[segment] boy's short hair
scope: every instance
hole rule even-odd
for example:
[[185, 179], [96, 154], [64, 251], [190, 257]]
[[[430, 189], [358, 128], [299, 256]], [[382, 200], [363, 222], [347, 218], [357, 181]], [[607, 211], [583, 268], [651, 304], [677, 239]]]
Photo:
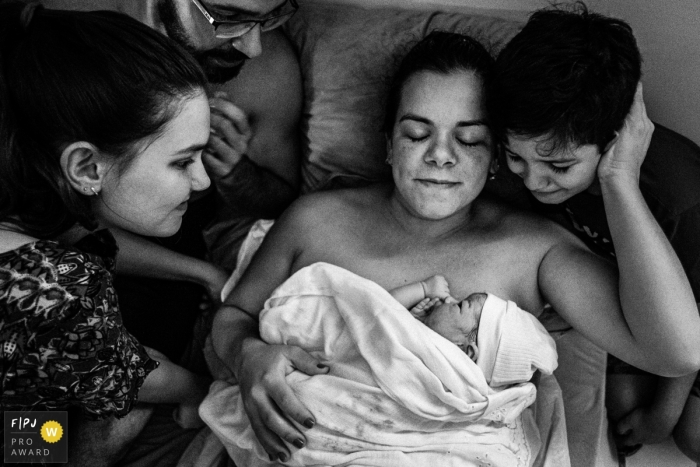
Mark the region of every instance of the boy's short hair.
[[601, 152], [622, 126], [632, 104], [641, 73], [641, 58], [631, 27], [624, 21], [590, 12], [581, 1], [567, 8], [558, 6], [533, 12], [524, 28], [507, 45], [497, 58], [494, 88], [491, 97], [491, 109], [498, 122], [499, 137], [503, 138], [509, 134], [528, 137], [547, 136], [550, 140], [549, 149], [554, 151], [569, 144], [596, 144]]

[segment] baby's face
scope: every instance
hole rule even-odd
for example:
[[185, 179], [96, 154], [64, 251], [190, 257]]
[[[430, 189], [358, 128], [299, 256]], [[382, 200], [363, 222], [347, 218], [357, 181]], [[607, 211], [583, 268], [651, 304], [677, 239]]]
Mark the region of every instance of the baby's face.
[[435, 307], [426, 319], [425, 324], [440, 335], [454, 343], [468, 354], [468, 344], [476, 344], [476, 338], [483, 301], [476, 298], [475, 295], [471, 295], [461, 302], [457, 303], [443, 303]]

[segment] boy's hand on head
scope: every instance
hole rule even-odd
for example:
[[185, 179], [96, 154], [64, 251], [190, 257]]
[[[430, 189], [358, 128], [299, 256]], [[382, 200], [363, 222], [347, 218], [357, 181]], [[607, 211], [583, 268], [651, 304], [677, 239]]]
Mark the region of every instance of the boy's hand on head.
[[643, 91], [641, 81], [637, 88], [632, 106], [619, 133], [605, 150], [598, 166], [598, 175], [601, 180], [616, 176], [633, 177], [634, 182], [638, 183], [641, 166], [646, 156], [654, 129], [654, 125], [647, 115], [643, 99]]
[[208, 144], [202, 155], [202, 159], [208, 174], [216, 181], [228, 175], [246, 152], [252, 135], [252, 131], [249, 125], [247, 116], [245, 112], [228, 100], [225, 93], [219, 92], [209, 100], [211, 115], [210, 120], [211, 128]]
[[421, 282], [424, 289], [424, 293], [426, 298], [437, 298], [443, 300], [450, 296], [450, 292], [448, 283], [444, 276], [440, 275], [435, 275]]

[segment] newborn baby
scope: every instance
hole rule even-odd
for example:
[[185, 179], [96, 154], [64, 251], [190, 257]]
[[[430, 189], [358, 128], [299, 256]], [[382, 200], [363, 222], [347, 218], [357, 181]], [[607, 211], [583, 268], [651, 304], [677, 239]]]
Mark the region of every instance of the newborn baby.
[[411, 314], [437, 333], [459, 347], [481, 368], [492, 387], [529, 381], [538, 368], [549, 374], [556, 368], [556, 353], [555, 344], [545, 329], [533, 315], [519, 308], [512, 302], [506, 301], [487, 293], [473, 293], [459, 303], [450, 294], [448, 282], [443, 276], [435, 275], [425, 280], [393, 289], [389, 292], [397, 301], [410, 310]]

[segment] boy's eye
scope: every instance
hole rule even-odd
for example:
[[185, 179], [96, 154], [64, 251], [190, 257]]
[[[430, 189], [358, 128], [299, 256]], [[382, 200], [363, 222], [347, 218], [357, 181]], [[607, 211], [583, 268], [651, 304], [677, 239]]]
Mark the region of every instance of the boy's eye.
[[569, 169], [572, 166], [556, 166], [558, 165], [552, 163], [550, 166], [551, 170], [552, 170], [556, 173], [566, 173]]
[[518, 162], [522, 159], [520, 157], [511, 153], [506, 153], [508, 158], [512, 161], [514, 162]]

